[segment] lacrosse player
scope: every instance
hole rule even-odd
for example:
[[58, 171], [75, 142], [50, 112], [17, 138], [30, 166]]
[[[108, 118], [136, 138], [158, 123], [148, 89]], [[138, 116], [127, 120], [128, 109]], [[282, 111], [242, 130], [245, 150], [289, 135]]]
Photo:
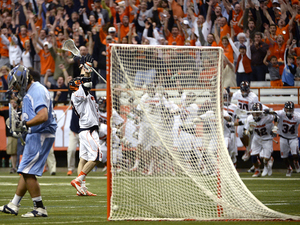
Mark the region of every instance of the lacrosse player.
[[[250, 90], [250, 85], [248, 81], [242, 81], [240, 84], [240, 90], [236, 92], [232, 95], [232, 100], [237, 100], [237, 104], [240, 110], [242, 110], [249, 111], [252, 107], [252, 105], [256, 102], [258, 102], [258, 98], [257, 95]], [[242, 158], [245, 162], [246, 161], [250, 158], [250, 136], [246, 136], [244, 133], [244, 126], [240, 125], [242, 126], [238, 126], [237, 130], [238, 136], [241, 140], [246, 149], [245, 153]], [[239, 115], [239, 121], [240, 121], [244, 124], [247, 117], [247, 114], [241, 115]]]
[[279, 116], [278, 129], [278, 133], [280, 137], [280, 147], [281, 157], [287, 167], [287, 171], [286, 176], [291, 176], [291, 175], [293, 171], [291, 164], [288, 157], [289, 156], [289, 152], [291, 152], [296, 172], [300, 174], [300, 170], [298, 158], [299, 158], [298, 151], [299, 148], [298, 143], [298, 128], [300, 121], [300, 115], [298, 112], [294, 112], [294, 103], [290, 101], [286, 102], [283, 109], [279, 111], [276, 111], [278, 118]]
[[100, 147], [99, 137], [98, 133], [99, 127], [99, 116], [98, 105], [95, 100], [93, 96], [90, 94], [90, 90], [92, 87], [91, 75], [93, 58], [89, 55], [82, 57], [81, 58], [81, 76], [83, 77], [76, 78], [69, 82], [69, 88], [75, 90], [72, 94], [71, 98], [71, 102], [76, 113], [79, 117], [79, 122], [80, 130], [79, 134], [80, 148], [79, 154], [80, 160], [78, 166], [78, 174], [77, 178], [71, 181], [71, 185], [78, 191], [77, 195], [92, 196], [96, 195], [88, 191], [85, 185], [85, 178], [90, 171], [102, 160], [102, 153]]
[[183, 106], [180, 111], [180, 117], [181, 123], [179, 127], [178, 149], [184, 161], [188, 162], [189, 160], [193, 165], [196, 161], [196, 155], [193, 151], [193, 143], [195, 143], [195, 128], [194, 119], [196, 119], [199, 108], [197, 104], [195, 102], [197, 97], [195, 93], [191, 92], [187, 92], [186, 96], [182, 97], [182, 104]]
[[[250, 135], [250, 133], [253, 133], [253, 138], [251, 144], [251, 150], [252, 148], [251, 156], [252, 162], [255, 168], [255, 172], [252, 177], [266, 176], [267, 175], [272, 176], [272, 168], [273, 162], [269, 162], [271, 158], [271, 155], [273, 151], [273, 133], [277, 135], [277, 127], [278, 119], [276, 115], [268, 114], [269, 110], [265, 110], [266, 114], [262, 112], [263, 108], [262, 103], [254, 103], [252, 107], [252, 111], [258, 111], [257, 113], [255, 112], [249, 115], [246, 121], [244, 133], [246, 135]], [[264, 164], [264, 168], [262, 174], [259, 168], [258, 156], [260, 156]], [[273, 121], [276, 123], [274, 127]]]
[[[228, 148], [229, 154], [235, 166], [236, 166], [238, 151], [236, 140], [236, 131], [235, 126], [238, 126], [244, 124], [240, 121], [236, 121], [236, 115], [237, 105], [231, 103], [231, 99], [230, 92], [229, 90], [225, 89], [223, 95], [223, 102], [224, 106], [223, 109], [227, 111], [227, 113], [231, 116], [232, 120], [233, 121], [224, 121], [227, 128], [229, 129], [230, 133], [230, 137], [228, 141]], [[224, 134], [225, 136], [225, 131]]]
[[154, 156], [158, 154], [158, 149], [161, 145], [160, 139], [156, 133], [156, 131], [159, 132], [161, 123], [162, 122], [161, 117], [161, 104], [167, 105], [165, 98], [157, 93], [153, 84], [149, 84], [147, 87], [147, 92], [141, 97], [140, 104], [136, 107], [139, 113], [140, 121], [140, 127], [138, 137], [138, 144], [136, 152], [136, 158], [134, 166], [129, 171], [135, 171], [138, 169], [139, 165], [142, 155], [142, 151], [145, 151], [145, 156], [143, 159], [147, 165], [149, 162], [148, 172], [144, 171], [144, 175], [150, 175], [154, 172], [155, 160], [156, 160]]
[[34, 82], [33, 78], [26, 67], [19, 65], [12, 69], [8, 77], [8, 85], [10, 90], [14, 89], [18, 91], [18, 98], [23, 101], [22, 108], [22, 122], [19, 117], [14, 118], [12, 117], [7, 120], [7, 125], [11, 125], [12, 132], [21, 133], [28, 132], [26, 139], [26, 143], [23, 154], [22, 160], [17, 171], [20, 175], [19, 181], [15, 195], [11, 202], [6, 205], [0, 207], [0, 211], [5, 213], [17, 215], [20, 207], [20, 202], [27, 191], [28, 191], [32, 199], [34, 207], [33, 211], [23, 214], [22, 217], [47, 217], [48, 215], [46, 209], [43, 204], [41, 194], [40, 187], [38, 182], [36, 176], [42, 176], [47, 157], [54, 142], [57, 125], [52, 113], [53, 107], [50, 94], [46, 88], [38, 82]]

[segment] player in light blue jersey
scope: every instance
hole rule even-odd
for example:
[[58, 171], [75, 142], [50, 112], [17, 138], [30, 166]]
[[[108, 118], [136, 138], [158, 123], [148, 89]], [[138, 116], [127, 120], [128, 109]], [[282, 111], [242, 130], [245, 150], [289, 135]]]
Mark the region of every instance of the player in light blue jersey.
[[33, 78], [29, 71], [26, 67], [19, 65], [12, 69], [8, 77], [9, 90], [17, 90], [19, 99], [23, 101], [21, 118], [9, 118], [6, 124], [10, 124], [13, 132], [18, 133], [27, 132], [25, 148], [24, 149], [22, 160], [17, 171], [20, 175], [19, 181], [15, 195], [11, 202], [6, 205], [0, 207], [0, 211], [5, 213], [17, 215], [19, 210], [21, 200], [28, 190], [34, 205], [34, 210], [22, 215], [22, 217], [47, 217], [48, 215], [42, 201], [40, 187], [38, 182], [36, 176], [42, 176], [47, 157], [54, 142], [57, 125], [52, 113], [53, 109], [50, 94], [46, 88], [38, 82], [34, 82]]

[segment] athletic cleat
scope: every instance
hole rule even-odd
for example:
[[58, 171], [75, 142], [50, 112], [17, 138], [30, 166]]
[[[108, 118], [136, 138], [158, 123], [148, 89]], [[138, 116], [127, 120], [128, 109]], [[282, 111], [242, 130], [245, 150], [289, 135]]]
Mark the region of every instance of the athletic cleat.
[[77, 191], [77, 196], [97, 196], [97, 194], [94, 194], [90, 192], [87, 190], [86, 191], [86, 195], [83, 195]]
[[263, 177], [267, 175], [268, 173], [268, 166], [264, 166], [263, 172], [262, 172], [261, 176], [263, 176]]
[[291, 177], [293, 170], [291, 166], [287, 169], [287, 171], [286, 176], [289, 177]]
[[102, 172], [105, 172], [107, 170], [107, 166], [105, 166], [102, 170]]
[[254, 164], [247, 172], [249, 173], [253, 173], [255, 170]]
[[0, 212], [3, 212], [9, 214], [18, 215], [18, 213], [20, 205], [18, 205], [18, 206], [14, 204], [11, 202], [10, 202], [6, 205], [0, 206]]
[[80, 193], [83, 195], [86, 195], [86, 191], [84, 189], [81, 185], [81, 182], [80, 182], [75, 179], [71, 181], [71, 185]]
[[34, 208], [34, 210], [25, 214], [24, 213], [21, 217], [25, 218], [40, 217], [48, 217], [48, 215], [46, 209], [47, 208]]
[[253, 173], [252, 177], [260, 177], [261, 175], [261, 174], [260, 170], [256, 170], [254, 174]]
[[296, 172], [299, 173], [300, 173], [300, 168], [298, 160], [297, 162], [294, 162]]
[[71, 176], [73, 173], [72, 169], [71, 171], [70, 169], [67, 173], [67, 176]]

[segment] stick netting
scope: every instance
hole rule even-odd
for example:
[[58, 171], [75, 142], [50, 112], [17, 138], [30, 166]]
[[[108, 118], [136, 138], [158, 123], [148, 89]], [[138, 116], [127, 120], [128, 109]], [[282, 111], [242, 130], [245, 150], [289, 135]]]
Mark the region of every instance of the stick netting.
[[[226, 149], [223, 136], [222, 99], [222, 50], [218, 48], [204, 48], [169, 46], [154, 46], [112, 45], [111, 50], [111, 59], [110, 68], [112, 101], [113, 111], [111, 119], [112, 128], [111, 150], [112, 180], [110, 204], [111, 208], [109, 220], [176, 220], [193, 219], [197, 220], [242, 219], [258, 220], [263, 219], [289, 219], [291, 216], [276, 212], [268, 208], [255, 198], [243, 183], [235, 169]], [[117, 119], [116, 112], [125, 120], [123, 124]]]

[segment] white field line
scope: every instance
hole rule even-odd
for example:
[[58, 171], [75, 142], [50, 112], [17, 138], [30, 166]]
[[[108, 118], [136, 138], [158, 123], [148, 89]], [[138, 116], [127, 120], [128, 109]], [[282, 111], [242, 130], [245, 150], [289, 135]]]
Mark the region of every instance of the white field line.
[[[27, 223], [23, 223], [22, 221], [22, 225], [31, 225], [36, 224], [40, 225], [45, 224], [67, 224], [65, 223], [69, 224], [71, 222], [69, 221], [61, 221], [53, 222], [55, 221], [47, 222], [42, 222], [39, 220], [38, 222], [34, 222], [32, 219], [32, 222]], [[72, 220], [71, 224], [84, 224], [95, 223], [99, 223], [99, 220], [85, 220], [81, 221], [77, 220], [76, 221]], [[100, 219], [107, 219], [107, 217], [97, 217]]]
[[[185, 177], [175, 177], [171, 176], [161, 177], [155, 177], [147, 176], [133, 177], [126, 176], [122, 177], [115, 177], [115, 179], [189, 179]], [[243, 180], [260, 180], [279, 181], [300, 181], [300, 178], [289, 178], [291, 177], [285, 178], [270, 178], [272, 177], [264, 178], [260, 177], [258, 178], [254, 178], [251, 177], [247, 178], [240, 178]], [[38, 177], [37, 176], [38, 180], [43, 179], [69, 179], [71, 180], [77, 177], [63, 176], [49, 176], [51, 175], [47, 176]], [[106, 176], [102, 177], [103, 176], [90, 176], [86, 179], [106, 180], [107, 178]], [[19, 179], [19, 176], [0, 176], [0, 180], [2, 178], [14, 178]]]

